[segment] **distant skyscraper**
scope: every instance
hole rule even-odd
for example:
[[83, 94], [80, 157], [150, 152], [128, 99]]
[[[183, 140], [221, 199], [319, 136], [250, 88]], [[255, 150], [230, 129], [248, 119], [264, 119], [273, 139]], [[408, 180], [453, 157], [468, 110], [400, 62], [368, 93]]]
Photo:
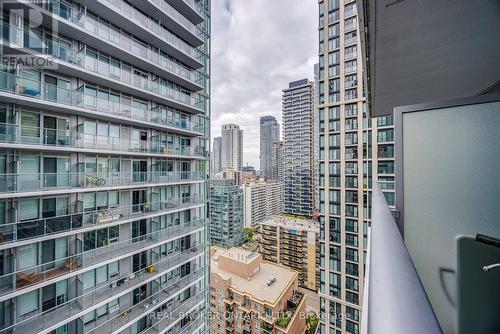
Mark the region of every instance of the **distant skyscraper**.
[[241, 245], [245, 241], [243, 207], [243, 190], [234, 180], [228, 179], [222, 179], [220, 180], [212, 180], [210, 189], [211, 195], [210, 215], [211, 217], [210, 229], [211, 243], [227, 247], [237, 246]]
[[316, 70], [318, 108], [316, 112], [318, 135], [317, 139], [319, 182], [320, 260], [320, 273], [321, 281], [319, 294], [321, 307], [320, 326], [320, 334], [359, 333], [360, 328], [365, 262], [365, 251], [367, 228], [370, 224], [370, 204], [372, 182], [378, 181], [382, 186], [389, 205], [394, 205], [394, 166], [393, 129], [391, 116], [375, 119], [371, 119], [367, 116], [363, 91], [363, 64], [361, 58], [356, 1], [350, 0], [324, 0], [319, 3], [319, 48], [320, 52], [319, 65]]
[[247, 166], [243, 166], [242, 168], [242, 172], [250, 173], [254, 175], [256, 174], [256, 171], [254, 167], [247, 164]]
[[283, 90], [282, 106], [283, 110], [284, 146], [284, 212], [297, 215], [311, 217], [316, 203], [315, 193], [314, 161], [313, 128], [314, 122], [313, 118], [314, 98], [314, 90], [313, 83], [305, 79], [289, 83], [289, 87]]
[[265, 116], [260, 118], [260, 168], [262, 175], [272, 179], [272, 142], [280, 140], [280, 134], [279, 125], [277, 122], [275, 117], [271, 116]]
[[221, 153], [222, 161], [222, 169], [232, 169], [236, 170], [241, 171], [242, 167], [242, 161], [243, 151], [242, 147], [243, 141], [243, 132], [238, 125], [234, 124], [227, 124], [222, 126], [222, 155]]
[[274, 141], [272, 144], [272, 158], [271, 162], [272, 168], [272, 174], [270, 178], [274, 180], [281, 181], [283, 181], [284, 175], [284, 156], [283, 141]]
[[215, 137], [213, 143], [212, 157], [211, 164], [212, 170], [211, 168], [212, 174], [215, 174], [222, 170], [222, 137]]

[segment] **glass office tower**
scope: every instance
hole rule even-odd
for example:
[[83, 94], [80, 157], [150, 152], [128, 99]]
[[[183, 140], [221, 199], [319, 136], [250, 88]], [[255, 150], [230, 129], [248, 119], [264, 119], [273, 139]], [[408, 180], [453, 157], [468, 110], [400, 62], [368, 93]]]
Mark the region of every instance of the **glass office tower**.
[[205, 310], [208, 283], [207, 214], [209, 129], [210, 0], [174, 0], [12, 1], [2, 1], [2, 55], [14, 55], [19, 59], [25, 55], [54, 60], [48, 66], [29, 67], [17, 62], [0, 68], [0, 331], [7, 333], [205, 333], [205, 320], [193, 314]]

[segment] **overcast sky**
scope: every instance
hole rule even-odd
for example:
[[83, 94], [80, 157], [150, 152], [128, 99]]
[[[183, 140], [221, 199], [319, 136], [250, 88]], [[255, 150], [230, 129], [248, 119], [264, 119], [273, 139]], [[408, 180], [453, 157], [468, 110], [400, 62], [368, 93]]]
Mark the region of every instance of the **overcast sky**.
[[250, 164], [259, 170], [259, 117], [267, 115], [276, 116], [281, 126], [281, 99], [282, 89], [288, 86], [290, 81], [306, 78], [313, 79], [313, 67], [317, 60], [317, 0], [212, 0], [212, 74], [211, 78], [212, 88], [211, 104], [212, 116], [212, 137], [220, 136], [222, 124], [233, 123], [240, 125], [243, 132], [243, 165]]

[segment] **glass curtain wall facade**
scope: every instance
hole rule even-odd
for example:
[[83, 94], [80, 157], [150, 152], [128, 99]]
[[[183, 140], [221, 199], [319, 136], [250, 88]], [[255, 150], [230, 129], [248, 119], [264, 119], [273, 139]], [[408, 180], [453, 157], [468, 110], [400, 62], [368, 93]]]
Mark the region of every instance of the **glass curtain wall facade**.
[[[203, 319], [191, 315], [206, 310], [208, 291], [208, 217], [207, 206], [209, 165], [210, 77], [210, 0], [188, 1], [160, 0], [126, 2], [121, 0], [53, 1], [8, 1], [22, 8], [39, 13], [43, 19], [43, 25], [34, 28], [26, 19], [3, 7], [0, 23], [2, 44], [16, 48], [16, 54], [33, 54], [54, 59], [55, 66], [43, 68], [0, 66], [0, 332], [5, 333], [204, 333], [206, 326]], [[41, 52], [33, 47], [42, 45]]]
[[371, 220], [371, 191], [373, 182], [379, 182], [389, 205], [394, 207], [394, 133], [392, 116], [370, 119], [367, 113], [365, 102], [358, 23], [356, 2], [349, 0], [323, 0], [319, 3], [319, 64], [317, 72], [317, 94], [318, 104], [317, 113], [319, 166], [320, 256], [320, 333], [360, 333], [360, 328], [364, 273], [367, 239], [367, 229]]

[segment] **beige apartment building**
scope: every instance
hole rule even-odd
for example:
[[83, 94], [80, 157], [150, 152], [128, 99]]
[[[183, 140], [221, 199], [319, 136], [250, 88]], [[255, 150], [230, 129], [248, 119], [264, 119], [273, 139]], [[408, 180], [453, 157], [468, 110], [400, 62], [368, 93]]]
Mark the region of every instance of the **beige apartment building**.
[[317, 291], [319, 286], [319, 226], [315, 221], [288, 216], [277, 216], [260, 223], [261, 228], [260, 251], [263, 256], [264, 260], [278, 263], [291, 268], [299, 272], [299, 286], [312, 290]]
[[262, 222], [270, 218], [283, 212], [283, 182], [273, 181], [267, 181], [259, 180], [261, 181], [247, 182], [243, 185], [244, 199], [244, 207], [245, 227], [257, 227]]
[[315, 118], [317, 122], [318, 181], [320, 238], [320, 334], [360, 334], [361, 311], [365, 270], [365, 254], [367, 247], [367, 232], [371, 222], [372, 183], [379, 183], [389, 206], [395, 205], [394, 180], [394, 129], [392, 115], [371, 119], [367, 109], [363, 79], [364, 68], [361, 55], [361, 44], [358, 23], [358, 10], [356, 0], [320, 0], [318, 13], [319, 63], [316, 74], [318, 100]]
[[211, 323], [210, 334], [227, 334], [231, 333], [250, 334], [258, 333], [269, 334], [303, 334], [306, 328], [305, 317], [305, 296], [298, 291], [298, 273], [284, 266], [263, 261], [261, 254], [256, 253], [237, 248], [228, 249], [212, 246], [210, 252], [211, 257], [210, 292], [210, 310], [213, 315]]

